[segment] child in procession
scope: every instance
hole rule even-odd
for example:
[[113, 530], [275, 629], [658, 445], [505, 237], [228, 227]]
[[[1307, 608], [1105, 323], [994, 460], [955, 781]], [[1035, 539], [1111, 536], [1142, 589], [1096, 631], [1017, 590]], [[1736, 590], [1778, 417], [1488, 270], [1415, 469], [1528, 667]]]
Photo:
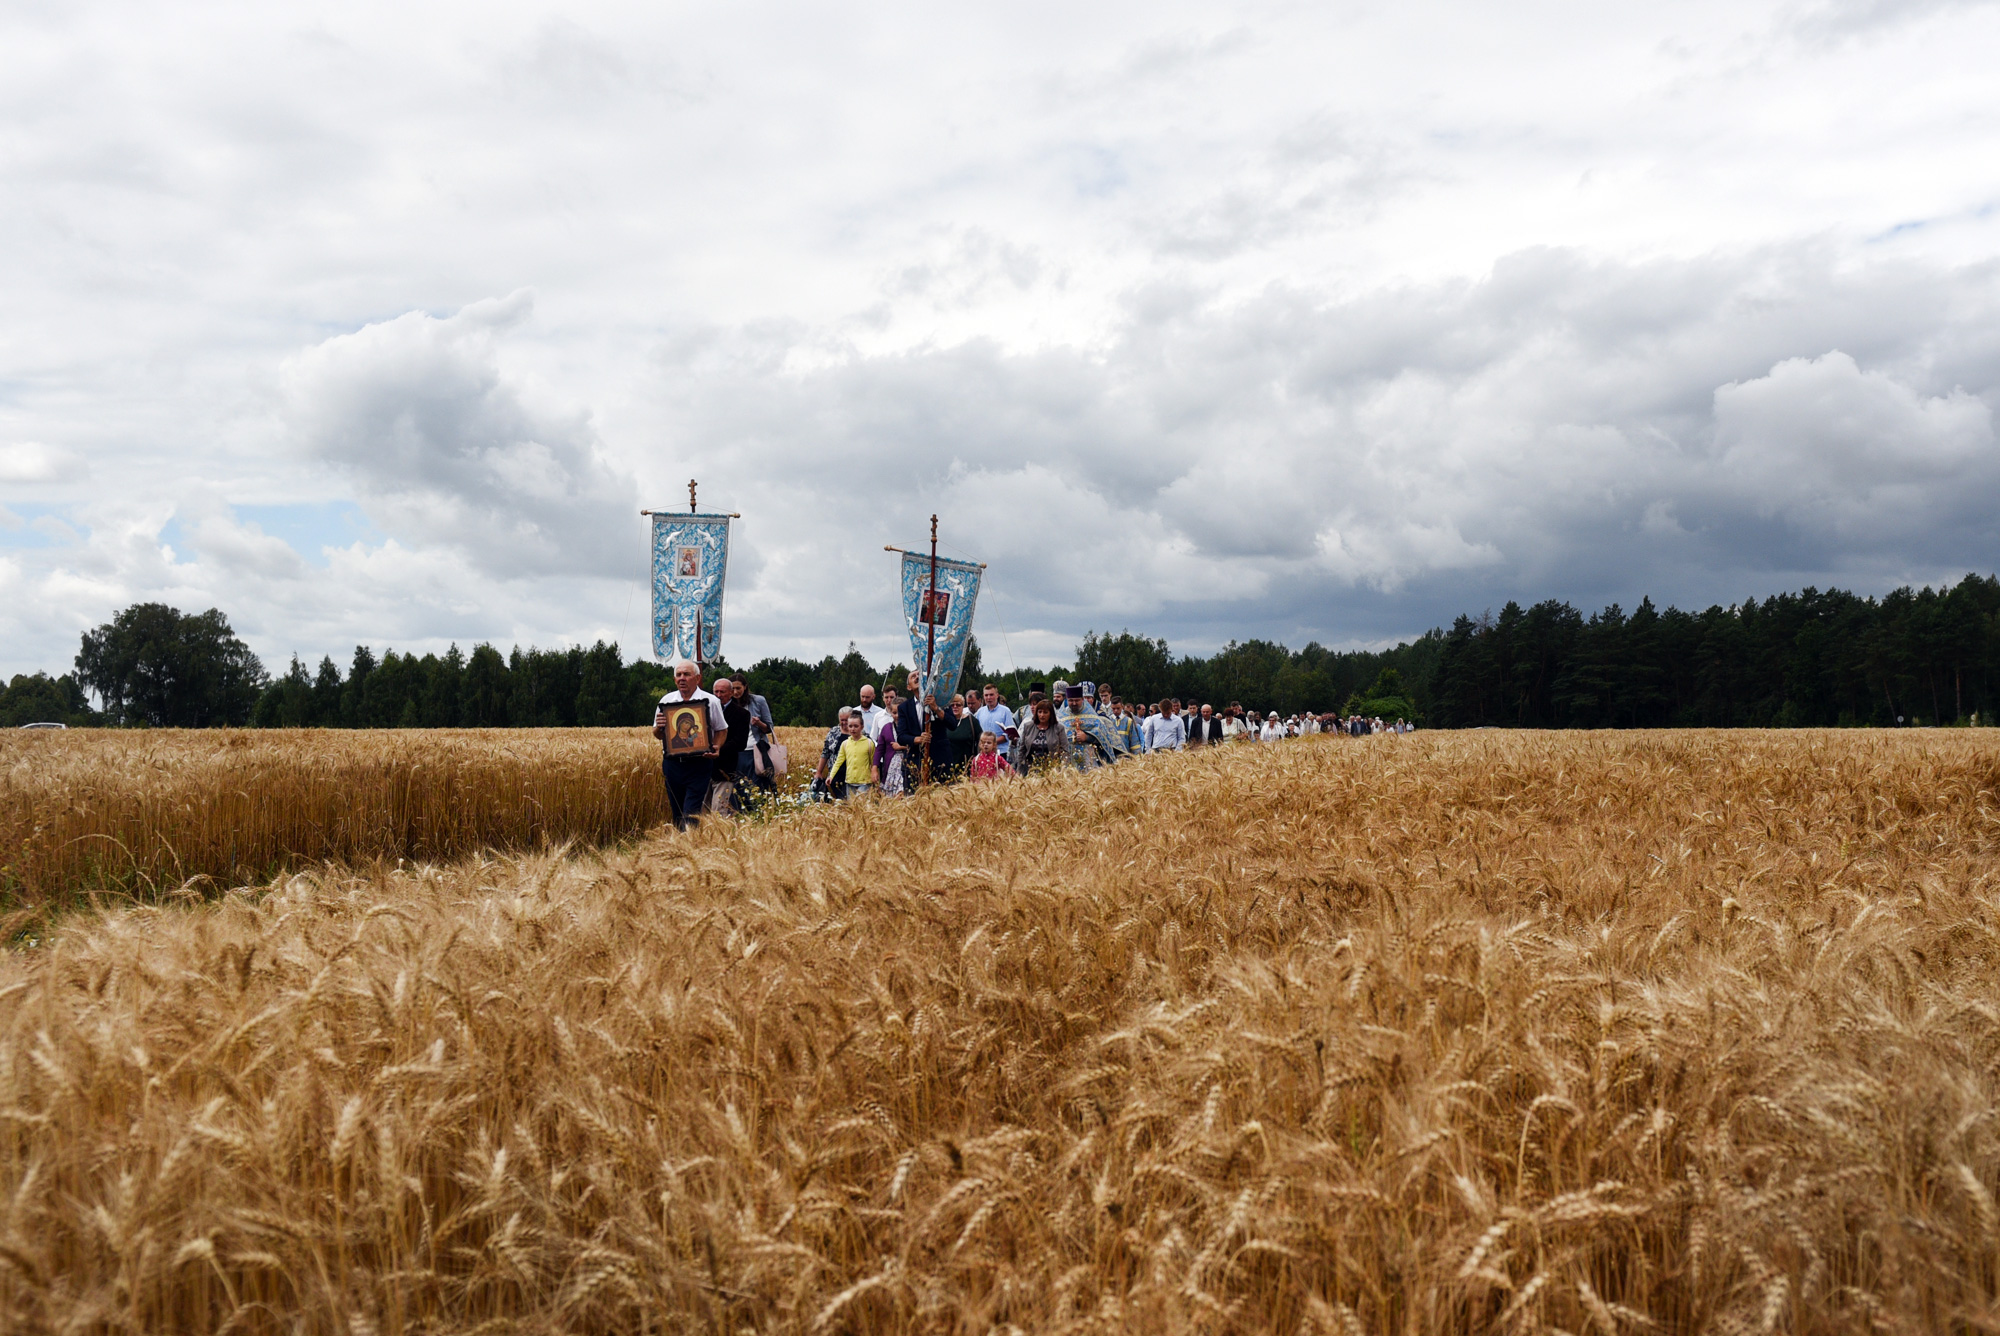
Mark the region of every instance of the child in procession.
[[828, 782], [834, 793], [844, 799], [866, 795], [873, 790], [875, 779], [875, 744], [867, 738], [861, 713], [857, 710], [842, 721], [847, 740], [839, 747]]
[[976, 783], [1014, 774], [1007, 760], [998, 753], [998, 739], [996, 734], [988, 730], [980, 734], [978, 752], [969, 765], [969, 781]]

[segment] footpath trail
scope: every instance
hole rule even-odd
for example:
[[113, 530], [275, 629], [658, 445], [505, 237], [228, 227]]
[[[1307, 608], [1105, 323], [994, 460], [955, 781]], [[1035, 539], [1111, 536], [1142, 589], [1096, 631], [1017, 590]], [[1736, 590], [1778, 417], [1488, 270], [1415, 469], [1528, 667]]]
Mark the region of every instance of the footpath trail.
[[66, 914], [45, 940], [0, 957], [0, 1329], [213, 1332], [1043, 1331], [1974, 1330], [2000, 1323], [2000, 734], [1969, 732], [1454, 734], [1302, 740], [672, 835], [624, 849], [290, 875], [207, 904]]

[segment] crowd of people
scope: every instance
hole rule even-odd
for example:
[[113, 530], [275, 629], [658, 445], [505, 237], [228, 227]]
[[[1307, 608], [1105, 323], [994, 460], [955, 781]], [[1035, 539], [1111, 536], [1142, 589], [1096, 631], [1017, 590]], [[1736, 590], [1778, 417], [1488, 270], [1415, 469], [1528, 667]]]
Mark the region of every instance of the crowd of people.
[[1243, 742], [1275, 742], [1324, 732], [1354, 735], [1409, 731], [1407, 722], [1338, 715], [1257, 713], [1234, 701], [1222, 706], [1169, 699], [1132, 705], [1103, 683], [1035, 682], [1020, 701], [1009, 705], [996, 683], [987, 683], [976, 693], [956, 694], [942, 704], [929, 696], [919, 702], [920, 674], [910, 673], [904, 694], [886, 687], [878, 704], [873, 686], [862, 686], [858, 705], [845, 707], [824, 740], [811, 792], [830, 801], [874, 794], [895, 796], [911, 792], [922, 783], [987, 782], [1060, 766], [1089, 770], [1153, 753]]
[[[1102, 683], [1037, 682], [1012, 706], [994, 682], [943, 702], [920, 694], [920, 674], [911, 671], [904, 691], [861, 686], [858, 704], [844, 707], [823, 742], [809, 793], [817, 801], [905, 795], [927, 783], [990, 782], [1059, 767], [1090, 770], [1154, 753], [1239, 743], [1270, 743], [1324, 732], [1354, 736], [1410, 731], [1406, 721], [1325, 714], [1259, 715], [1234, 700], [1223, 706], [1172, 699], [1133, 705]], [[765, 698], [751, 692], [741, 675], [719, 676], [705, 689], [698, 665], [682, 660], [674, 664], [675, 688], [660, 699], [653, 730], [663, 744], [663, 773], [675, 824], [682, 829], [697, 823], [718, 785], [728, 786], [718, 800], [741, 809], [776, 791], [772, 715]], [[687, 716], [696, 705], [706, 705], [704, 731]]]

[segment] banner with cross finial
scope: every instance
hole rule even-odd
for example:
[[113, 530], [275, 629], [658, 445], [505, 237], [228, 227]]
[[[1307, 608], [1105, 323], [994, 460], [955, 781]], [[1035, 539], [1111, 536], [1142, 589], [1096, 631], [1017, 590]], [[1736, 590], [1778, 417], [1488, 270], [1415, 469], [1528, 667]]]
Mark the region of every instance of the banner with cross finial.
[[935, 695], [941, 705], [948, 701], [957, 684], [970, 635], [983, 567], [977, 563], [932, 557], [923, 553], [906, 551], [902, 555], [900, 578], [903, 605], [917, 671], [923, 674], [928, 660], [930, 670], [921, 685], [926, 695]]
[[707, 664], [719, 658], [724, 584], [731, 514], [693, 514], [693, 487], [691, 483], [689, 513], [652, 512], [652, 650], [659, 661], [668, 662], [678, 657]]

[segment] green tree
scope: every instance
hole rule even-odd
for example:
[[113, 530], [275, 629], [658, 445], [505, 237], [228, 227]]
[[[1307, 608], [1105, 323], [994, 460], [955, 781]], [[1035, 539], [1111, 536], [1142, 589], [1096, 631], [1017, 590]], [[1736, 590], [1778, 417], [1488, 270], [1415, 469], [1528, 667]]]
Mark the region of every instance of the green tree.
[[52, 678], [42, 671], [29, 675], [15, 675], [4, 689], [0, 689], [0, 727], [15, 727], [32, 723], [61, 723], [75, 727], [99, 722], [90, 708], [86, 694], [74, 677], [68, 674]]
[[260, 661], [232, 631], [224, 614], [214, 609], [188, 616], [162, 603], [135, 604], [84, 636], [76, 661], [76, 680], [101, 698], [106, 716], [119, 724], [164, 727], [198, 727], [248, 724], [267, 677]]
[[1116, 694], [1131, 702], [1157, 701], [1169, 694], [1173, 684], [1173, 660], [1165, 639], [1150, 639], [1124, 630], [1117, 634], [1088, 632], [1077, 649], [1075, 676], [1081, 680], [1109, 683]]
[[426, 673], [421, 715], [423, 727], [457, 727], [461, 722], [463, 684], [466, 662], [463, 654], [453, 642], [444, 656], [426, 655], [423, 661]]
[[386, 649], [379, 664], [365, 678], [361, 694], [359, 726], [371, 728], [413, 727], [420, 722], [418, 707], [422, 684], [422, 668], [417, 658]]
[[1399, 671], [1393, 667], [1383, 667], [1367, 690], [1349, 698], [1342, 708], [1342, 713], [1391, 720], [1401, 719], [1421, 723], [1421, 715], [1406, 686]]
[[350, 670], [342, 689], [340, 708], [340, 719], [343, 727], [358, 728], [367, 726], [364, 708], [364, 696], [368, 679], [376, 669], [377, 662], [369, 646], [357, 646], [351, 664]]
[[968, 635], [965, 651], [962, 659], [960, 676], [954, 690], [960, 694], [983, 687], [985, 675], [981, 649], [976, 636]]
[[617, 646], [600, 640], [582, 655], [575, 709], [576, 724], [587, 727], [626, 725], [632, 723], [621, 697], [622, 664]]
[[254, 709], [252, 722], [259, 728], [293, 728], [309, 726], [312, 722], [314, 700], [312, 679], [295, 653], [284, 676], [271, 682], [261, 694]]
[[338, 668], [329, 656], [323, 656], [314, 678], [312, 690], [313, 697], [312, 724], [321, 727], [337, 727], [341, 725], [342, 682]]
[[782, 726], [812, 726], [815, 722], [815, 696], [820, 682], [820, 670], [811, 664], [793, 658], [765, 658], [746, 671], [746, 679], [754, 694], [763, 695], [771, 709], [774, 722]]
[[837, 661], [830, 655], [822, 661], [819, 674], [820, 680], [814, 698], [814, 724], [829, 728], [836, 722], [840, 706], [857, 704], [861, 685], [877, 683], [878, 675], [851, 641], [846, 655]]
[[508, 664], [491, 644], [482, 642], [475, 647], [468, 660], [461, 686], [460, 720], [465, 726], [485, 728], [500, 727], [506, 724], [510, 685]]

